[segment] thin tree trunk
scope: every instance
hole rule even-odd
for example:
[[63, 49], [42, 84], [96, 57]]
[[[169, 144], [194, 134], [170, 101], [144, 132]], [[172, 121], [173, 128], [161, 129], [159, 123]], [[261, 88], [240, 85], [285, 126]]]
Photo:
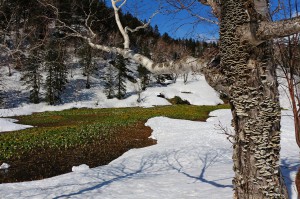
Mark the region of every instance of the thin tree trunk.
[[300, 119], [298, 115], [298, 109], [297, 104], [295, 98], [294, 81], [294, 79], [293, 74], [290, 74], [290, 78], [288, 79], [287, 79], [290, 96], [292, 107], [294, 117], [294, 121], [295, 133], [296, 142], [299, 148], [300, 148], [300, 123], [299, 119]]
[[247, 198], [255, 199], [266, 198], [288, 198], [286, 188], [282, 182], [279, 169], [280, 135], [280, 120], [281, 114], [280, 110], [276, 76], [272, 58], [272, 43], [267, 41], [255, 47], [250, 41], [245, 41], [241, 42], [243, 36], [235, 31], [241, 26], [249, 24], [249, 15], [252, 23], [263, 19], [255, 11], [255, 9], [249, 10], [248, 0], [226, 0], [221, 2], [221, 13], [220, 34], [221, 47], [220, 51], [221, 55], [221, 67], [225, 68], [226, 74], [230, 87], [229, 89], [230, 101], [233, 117], [233, 125], [236, 131], [233, 156], [235, 176], [233, 181], [236, 197], [240, 199]]

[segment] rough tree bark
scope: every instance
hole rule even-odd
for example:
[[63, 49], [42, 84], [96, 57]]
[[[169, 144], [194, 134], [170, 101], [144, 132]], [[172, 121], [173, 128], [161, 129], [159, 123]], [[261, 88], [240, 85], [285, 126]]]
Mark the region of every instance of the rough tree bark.
[[227, 78], [230, 86], [229, 93], [231, 107], [233, 118], [232, 124], [235, 130], [235, 142], [233, 148], [233, 156], [235, 176], [233, 181], [236, 198], [251, 198], [255, 199], [264, 198], [287, 198], [288, 195], [280, 174], [279, 162], [280, 142], [280, 120], [281, 114], [280, 110], [278, 89], [273, 58], [272, 43], [269, 39], [278, 36], [270, 34], [271, 26], [267, 27], [270, 19], [264, 10], [269, 8], [257, 6], [267, 6], [267, 1], [261, 1], [256, 5], [257, 1], [241, 0], [227, 0], [220, 3], [221, 12], [220, 35], [220, 44], [221, 67], [225, 68]]
[[268, 5], [268, 0], [226, 0], [221, 1], [211, 0], [198, 0], [202, 3], [211, 6], [214, 13], [217, 14], [220, 21], [220, 47], [221, 65], [229, 83], [229, 95], [233, 119], [232, 124], [235, 130], [235, 138], [233, 156], [235, 176], [233, 181], [236, 198], [288, 198], [287, 190], [281, 177], [279, 164], [280, 140], [280, 121], [281, 117], [278, 93], [278, 86], [274, 64], [271, 39], [286, 36], [300, 31], [300, 18], [298, 17], [288, 20], [273, 22], [270, 21]]

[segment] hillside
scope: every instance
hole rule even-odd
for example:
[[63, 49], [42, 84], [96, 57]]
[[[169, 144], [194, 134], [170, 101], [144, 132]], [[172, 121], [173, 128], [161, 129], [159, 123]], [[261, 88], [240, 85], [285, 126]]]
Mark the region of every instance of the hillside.
[[[92, 49], [84, 41], [79, 38], [69, 36], [68, 28], [62, 28], [58, 22], [54, 22], [55, 16], [83, 34], [86, 34], [86, 27], [83, 23], [88, 12], [94, 13], [91, 17], [91, 27], [99, 36], [97, 43], [110, 46], [120, 46], [123, 42], [114, 21], [113, 10], [105, 5], [105, 1], [95, 2], [90, 11], [89, 6], [89, 1], [80, 1], [75, 0], [53, 3], [60, 11], [59, 16], [52, 7], [31, 0], [25, 4], [21, 1], [6, 1], [1, 4], [0, 21], [0, 27], [3, 32], [0, 36], [0, 41], [3, 46], [0, 50], [0, 68], [1, 72], [0, 97], [3, 101], [2, 108], [13, 108], [19, 104], [12, 104], [12, 98], [18, 98], [13, 103], [33, 102], [37, 104], [41, 102], [58, 105], [74, 101], [81, 101], [80, 96], [74, 96], [85, 88], [90, 89], [90, 77], [94, 88], [96, 84], [103, 86], [110, 84], [107, 76], [116, 76], [120, 69], [116, 67], [118, 55], [111, 53], [105, 53]], [[208, 43], [191, 39], [173, 39], [167, 34], [160, 34], [157, 26], [153, 27], [149, 26], [130, 35], [131, 47], [133, 51], [142, 53], [156, 61], [173, 61], [189, 55], [201, 57], [206, 49], [212, 46], [216, 47], [216, 43]], [[146, 70], [137, 72], [138, 66], [130, 69], [131, 60], [120, 60], [125, 63], [121, 85], [125, 81], [137, 82], [137, 78], [147, 81], [150, 75]], [[121, 22], [132, 27], [139, 26], [143, 23], [129, 13], [120, 13]], [[14, 86], [22, 88], [18, 91], [9, 87], [11, 81], [18, 81]], [[155, 76], [157, 82], [163, 81], [164, 76]], [[129, 97], [124, 87], [124, 96], [118, 97]], [[133, 91], [129, 88], [128, 93]], [[116, 96], [107, 96], [111, 98]]]

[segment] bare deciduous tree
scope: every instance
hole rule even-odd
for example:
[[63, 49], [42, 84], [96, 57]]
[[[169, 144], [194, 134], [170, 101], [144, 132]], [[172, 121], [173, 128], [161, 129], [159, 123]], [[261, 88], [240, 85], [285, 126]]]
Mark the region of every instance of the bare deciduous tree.
[[[18, 3], [6, 1], [2, 1], [0, 5], [0, 60], [0, 66], [8, 67], [8, 75], [12, 75], [12, 64], [20, 68], [22, 66], [22, 62], [23, 58], [27, 56], [30, 51], [33, 51], [44, 45], [45, 40], [47, 33], [47, 31], [41, 34], [41, 29], [43, 29], [46, 23], [39, 24], [38, 22], [44, 21], [37, 11], [36, 18], [34, 18], [28, 14], [33, 9], [28, 7], [24, 10]], [[7, 7], [11, 8], [7, 11]]]
[[[299, 81], [300, 69], [300, 37], [299, 33], [290, 36], [284, 37], [286, 38], [277, 39], [275, 44], [275, 58], [276, 64], [280, 67], [287, 82], [287, 89], [289, 93], [290, 100], [293, 111], [294, 119], [295, 132], [296, 142], [300, 148], [300, 118], [299, 114], [300, 110], [298, 106], [299, 106], [300, 102], [300, 90], [299, 86], [300, 80]], [[284, 10], [284, 17], [287, 19], [293, 16], [291, 4], [291, 0], [289, 0], [287, 6]], [[298, 17], [298, 11], [296, 6], [296, 15]], [[281, 85], [284, 86], [286, 85]]]

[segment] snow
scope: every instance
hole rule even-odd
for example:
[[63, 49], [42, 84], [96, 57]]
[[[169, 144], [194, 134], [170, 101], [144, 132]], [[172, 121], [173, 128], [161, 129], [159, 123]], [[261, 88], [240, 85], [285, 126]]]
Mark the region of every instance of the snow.
[[2, 163], [1, 167], [0, 165], [0, 170], [4, 170], [9, 168], [10, 166], [10, 165], [6, 163]]
[[[223, 101], [219, 99], [219, 95], [215, 92], [213, 88], [209, 86], [205, 79], [206, 78], [202, 75], [195, 75], [189, 78], [191, 78], [190, 82], [189, 80], [185, 85], [181, 78], [177, 80], [178, 81], [174, 84], [169, 85], [165, 87], [158, 87], [148, 88], [143, 94], [142, 99], [144, 96], [147, 100], [147, 96], [150, 96], [153, 92], [157, 95], [162, 94], [167, 98], [173, 98], [174, 96], [178, 96], [184, 100], [188, 100], [191, 104], [196, 105], [212, 105], [223, 104]], [[146, 107], [149, 104], [145, 104]]]
[[[233, 197], [232, 180], [234, 174], [232, 170], [232, 145], [220, 131], [218, 125], [231, 129], [231, 115], [230, 110], [218, 110], [210, 113], [210, 118], [205, 122], [181, 120], [162, 117], [150, 118], [145, 125], [153, 129], [152, 137], [157, 140], [157, 144], [149, 147], [130, 150], [107, 165], [91, 168], [86, 164], [72, 167], [73, 172], [50, 178], [37, 181], [0, 184], [0, 198], [37, 198], [91, 198], [108, 199], [119, 198], [126, 199], [163, 198], [167, 199], [180, 198], [188, 199], [201, 198], [217, 199], [219, 198], [228, 199]], [[128, 86], [133, 94], [124, 100], [106, 100], [105, 96], [102, 91], [94, 87], [89, 90], [83, 90], [79, 92], [86, 100], [71, 101], [59, 106], [49, 106], [44, 103], [36, 105], [25, 103], [18, 107], [9, 109], [0, 109], [1, 116], [6, 117], [17, 115], [26, 115], [38, 112], [60, 110], [77, 107], [88, 107], [92, 108], [109, 107], [139, 106], [148, 107], [156, 105], [169, 105], [168, 101], [156, 96], [161, 93], [170, 98], [177, 95], [193, 104], [208, 104], [213, 105], [222, 103], [215, 91], [207, 84], [203, 76], [197, 75], [184, 84], [182, 79], [178, 79], [177, 83], [166, 86], [148, 88], [142, 95], [143, 100], [140, 104], [136, 102], [137, 97], [134, 85], [128, 82]], [[282, 136], [281, 165], [291, 198], [297, 198], [294, 182], [295, 175], [299, 164], [299, 150], [295, 142], [293, 122], [290, 110], [284, 110], [282, 114]], [[1, 131], [15, 130], [25, 126], [13, 123], [17, 121], [5, 118], [0, 118]], [[282, 94], [281, 99], [284, 105], [287, 101]]]
[[289, 94], [287, 87], [288, 85], [287, 81], [284, 77], [284, 75], [283, 71], [278, 69], [277, 71], [278, 79], [277, 77], [279, 85], [278, 88], [280, 96], [280, 106], [284, 109], [291, 109], [292, 106], [291, 106]]
[[[175, 198], [209, 198], [213, 199], [222, 198], [232, 198], [232, 178], [234, 174], [232, 170], [233, 163], [231, 159], [232, 153], [232, 147], [225, 135], [220, 133], [216, 126], [220, 124], [226, 127], [230, 126], [231, 115], [230, 110], [217, 110], [210, 114], [211, 117], [205, 122], [200, 122], [172, 119], [164, 117], [157, 117], [149, 119], [146, 124], [153, 129], [153, 135], [157, 140], [157, 144], [149, 147], [138, 149], [132, 149], [107, 165], [89, 169], [88, 166], [80, 166], [79, 172], [73, 172], [47, 179], [29, 182], [0, 184], [0, 198], [99, 198], [103, 199], [120, 198], [130, 198], [134, 199], [153, 198], [164, 198], [168, 199]], [[282, 121], [282, 144], [281, 161], [283, 168], [285, 178], [292, 198], [296, 198], [296, 194], [292, 179], [295, 177], [296, 168], [299, 164], [298, 151], [294, 139], [292, 124], [291, 118], [284, 115], [291, 114], [291, 111], [284, 111]]]
[[[104, 93], [103, 88], [95, 78], [91, 78], [94, 86], [90, 89], [84, 89], [84, 80], [82, 76], [78, 75], [74, 75], [75, 80], [74, 80], [68, 85], [63, 98], [64, 103], [60, 105], [52, 106], [45, 104], [47, 103], [31, 104], [27, 102], [22, 103], [17, 107], [6, 109], [0, 109], [0, 117], [10, 117], [20, 115], [29, 115], [35, 112], [58, 111], [66, 109], [87, 107], [85, 108], [102, 108], [125, 107], [134, 107], [138, 106], [143, 107], [151, 107], [159, 105], [171, 105], [166, 99], [156, 96], [160, 94], [164, 94], [166, 98], [172, 98], [175, 96], [179, 96], [183, 99], [188, 100], [191, 104], [198, 105], [212, 105], [223, 104], [223, 101], [219, 97], [218, 93], [209, 86], [203, 75], [191, 75], [187, 83], [183, 83], [183, 78], [178, 78], [177, 82], [172, 84], [163, 86], [161, 85], [156, 85], [147, 89], [141, 93], [141, 103], [137, 102], [138, 97], [137, 92], [137, 85], [128, 81], [127, 84], [127, 91], [130, 95], [126, 98], [122, 100], [119, 100], [115, 98], [108, 100]], [[22, 85], [10, 87], [11, 83], [7, 83], [5, 88], [15, 90], [22, 90]], [[15, 81], [21, 75], [13, 75]], [[73, 91], [77, 89], [77, 93]], [[78, 70], [77, 73], [81, 73]]]
[[7, 118], [0, 118], [0, 132], [7, 131], [12, 131], [24, 129], [32, 127], [33, 126], [27, 125], [17, 124], [13, 123], [18, 121], [13, 119]]
[[295, 138], [293, 118], [291, 117], [293, 113], [289, 109], [288, 111], [284, 110], [286, 111], [282, 111], [281, 132], [282, 132], [281, 137], [281, 166], [283, 174], [284, 175], [286, 184], [287, 184], [288, 190], [292, 195], [291, 199], [292, 198], [297, 199], [297, 193], [296, 188], [294, 182], [295, 177], [300, 164], [299, 155], [299, 148], [296, 143]]
[[90, 169], [88, 165], [84, 164], [77, 166], [73, 166], [72, 169], [73, 172], [77, 172], [84, 171]]
[[215, 128], [215, 124], [219, 124], [219, 120], [225, 125], [229, 125], [228, 114], [230, 114], [229, 110], [222, 110], [212, 113], [213, 117], [207, 122], [197, 122], [182, 120], [171, 119], [163, 117], [157, 117], [151, 119], [145, 124], [153, 129], [153, 135], [159, 142], [155, 145], [140, 149], [132, 149], [108, 165], [78, 172], [74, 172], [43, 180], [30, 182], [5, 184], [0, 185], [0, 198], [4, 197], [9, 198], [66, 198], [70, 197], [75, 198], [220, 198], [232, 198], [232, 190], [231, 181], [233, 176], [231, 154], [231, 145], [226, 139], [224, 135], [219, 134]]

